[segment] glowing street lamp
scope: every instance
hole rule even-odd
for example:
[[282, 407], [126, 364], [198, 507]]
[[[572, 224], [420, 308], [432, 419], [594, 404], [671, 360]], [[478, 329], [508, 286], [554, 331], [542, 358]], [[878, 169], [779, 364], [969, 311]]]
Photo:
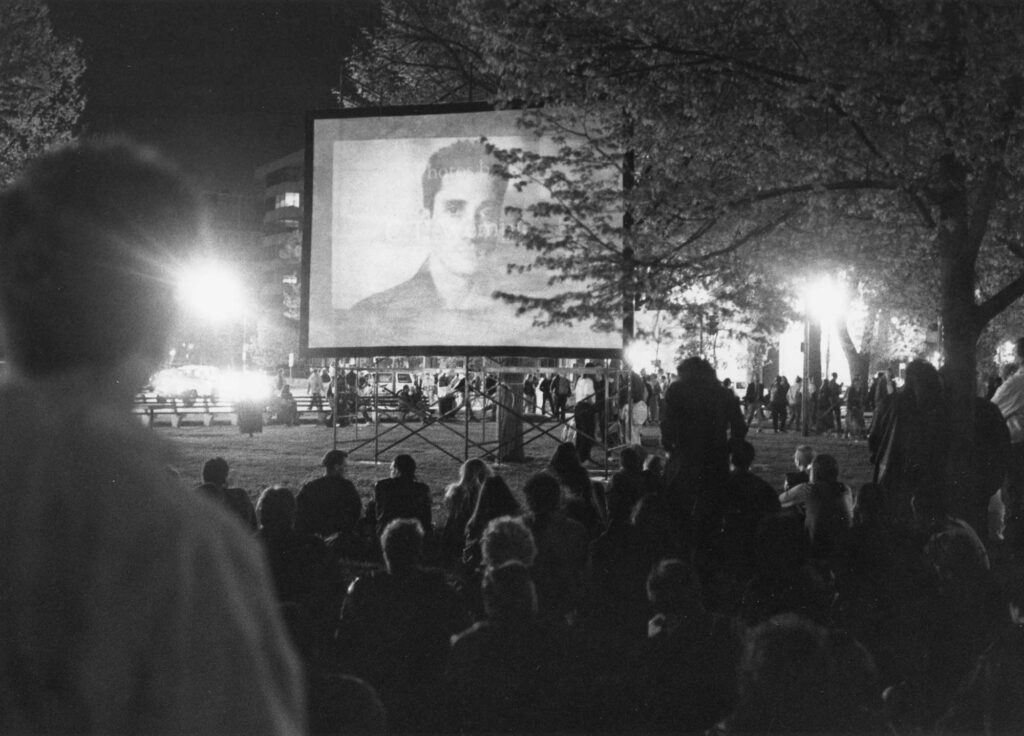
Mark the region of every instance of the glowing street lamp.
[[179, 301], [187, 311], [200, 319], [214, 325], [221, 325], [238, 320], [242, 322], [242, 358], [243, 370], [247, 368], [246, 331], [247, 325], [246, 321], [247, 313], [245, 295], [241, 280], [235, 271], [216, 261], [208, 260], [194, 263], [184, 269], [178, 274], [177, 295]]

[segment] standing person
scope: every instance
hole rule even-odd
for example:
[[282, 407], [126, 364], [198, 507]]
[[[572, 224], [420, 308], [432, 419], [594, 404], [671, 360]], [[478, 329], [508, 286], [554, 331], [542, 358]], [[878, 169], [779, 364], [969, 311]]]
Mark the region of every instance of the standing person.
[[872, 397], [873, 409], [876, 413], [880, 408], [883, 402], [894, 392], [894, 388], [887, 374], [880, 370], [876, 376]]
[[832, 422], [838, 436], [842, 430], [843, 387], [837, 380], [837, 373], [833, 372], [830, 379], [830, 386], [832, 418]]
[[[1018, 370], [1004, 380], [993, 396], [992, 401], [1000, 411], [1005, 420], [1010, 435], [1011, 449], [1009, 455], [1009, 466], [1007, 482], [1003, 491], [1003, 502], [1005, 509], [1004, 534], [1008, 547], [1015, 556], [1019, 556], [1024, 549], [1024, 371]], [[1019, 363], [1024, 365], [1024, 337], [1015, 342], [1015, 354]]]
[[744, 395], [745, 421], [748, 428], [751, 426], [755, 413], [759, 414], [761, 419], [764, 419], [763, 411], [764, 393], [764, 387], [757, 376], [751, 376]]
[[847, 391], [846, 398], [847, 413], [846, 436], [850, 438], [861, 439], [865, 436], [864, 401], [866, 390], [860, 375], [855, 375]]
[[156, 434], [142, 433], [128, 410], [135, 392], [160, 363], [176, 316], [173, 271], [199, 239], [198, 200], [172, 168], [152, 152], [122, 143], [75, 143], [54, 150], [28, 166], [0, 196], [0, 312], [12, 374], [0, 387], [0, 488], [4, 511], [0, 523], [0, 620], [0, 693], [5, 731], [28, 733], [302, 733], [305, 722], [300, 666], [278, 612], [268, 569], [258, 542], [224, 508], [198, 494], [185, 493], [166, 471], [174, 449]]
[[840, 391], [837, 379], [837, 374], [833, 373], [830, 378], [824, 381], [819, 392], [820, 399], [819, 403], [818, 424], [819, 430], [826, 432], [841, 431], [841, 423], [836, 423], [836, 414], [840, 401]]
[[581, 464], [590, 461], [590, 453], [594, 443], [595, 423], [595, 388], [593, 380], [589, 373], [581, 372], [576, 381], [574, 388], [574, 421], [576, 429], [575, 443]]
[[910, 499], [917, 495], [946, 494], [946, 464], [950, 440], [950, 418], [939, 373], [929, 362], [916, 358], [907, 365], [906, 385], [880, 403], [868, 439], [870, 458], [874, 466], [874, 481], [885, 489], [886, 511], [893, 520], [908, 521], [912, 518]]
[[670, 385], [666, 394], [666, 409], [661, 423], [662, 445], [670, 453], [666, 471], [666, 504], [678, 523], [686, 528], [692, 515], [698, 545], [712, 532], [724, 488], [730, 472], [729, 441], [745, 438], [747, 431], [747, 424], [732, 393], [721, 386], [712, 366], [704, 358], [690, 357], [681, 362], [677, 368], [678, 380]]
[[323, 411], [323, 397], [324, 393], [323, 386], [320, 375], [316, 368], [312, 368], [309, 376], [307, 380], [307, 393], [310, 397], [309, 408], [310, 411], [314, 410]]
[[642, 445], [642, 427], [646, 424], [649, 417], [647, 398], [647, 385], [640, 375], [631, 371], [628, 377], [627, 385], [622, 388], [619, 393], [619, 399], [621, 407], [620, 416], [623, 426], [627, 444]]
[[774, 433], [785, 432], [787, 419], [788, 399], [788, 392], [789, 386], [787, 381], [784, 376], [778, 375], [776, 378], [769, 392], [769, 405]]
[[551, 394], [551, 381], [549, 377], [542, 374], [538, 385], [538, 389], [541, 399], [540, 413], [543, 415], [548, 412], [554, 415], [554, 407]]
[[573, 389], [571, 381], [568, 375], [553, 374], [553, 388], [555, 407], [554, 411], [559, 422], [565, 422], [566, 410], [569, 396], [573, 394]]
[[794, 427], [799, 432], [802, 426], [803, 383], [801, 377], [798, 376], [788, 390], [787, 400], [789, 407], [788, 427]]
[[534, 374], [530, 373], [525, 376], [523, 387], [523, 391], [525, 407], [525, 412], [532, 414], [536, 412], [536, 396], [537, 388], [536, 381]]

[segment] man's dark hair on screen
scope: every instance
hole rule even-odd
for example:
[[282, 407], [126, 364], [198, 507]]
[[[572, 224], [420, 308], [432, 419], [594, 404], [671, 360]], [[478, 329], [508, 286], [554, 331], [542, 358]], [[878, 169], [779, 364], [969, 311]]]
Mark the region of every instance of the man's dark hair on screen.
[[459, 172], [488, 174], [494, 176], [496, 189], [500, 186], [502, 197], [507, 187], [507, 179], [501, 174], [500, 163], [487, 149], [485, 145], [475, 140], [461, 140], [437, 150], [432, 154], [422, 175], [423, 207], [432, 213], [435, 198], [442, 185], [442, 180], [445, 175]]

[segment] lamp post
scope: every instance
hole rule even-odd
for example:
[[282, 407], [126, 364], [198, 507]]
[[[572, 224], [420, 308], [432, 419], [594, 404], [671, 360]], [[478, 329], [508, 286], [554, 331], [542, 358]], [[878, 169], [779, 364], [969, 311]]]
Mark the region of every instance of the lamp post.
[[809, 394], [812, 380], [811, 372], [813, 367], [811, 357], [812, 321], [817, 321], [821, 326], [822, 331], [826, 331], [830, 338], [833, 320], [843, 310], [845, 299], [845, 290], [842, 284], [829, 276], [824, 276], [806, 285], [804, 292], [803, 306], [805, 330], [804, 349], [804, 370], [801, 414], [803, 426], [802, 433], [805, 437], [810, 434], [811, 406]]

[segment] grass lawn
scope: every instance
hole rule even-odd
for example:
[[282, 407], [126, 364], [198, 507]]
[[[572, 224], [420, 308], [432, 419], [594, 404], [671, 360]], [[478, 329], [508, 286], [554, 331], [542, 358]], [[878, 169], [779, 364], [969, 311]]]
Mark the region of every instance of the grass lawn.
[[[184, 481], [199, 483], [203, 461], [219, 455], [225, 458], [231, 467], [231, 484], [247, 489], [255, 501], [263, 487], [277, 482], [297, 490], [303, 483], [321, 474], [320, 457], [334, 446], [334, 431], [322, 425], [295, 426], [269, 425], [252, 437], [240, 434], [238, 427], [218, 426], [156, 427], [150, 430], [170, 439], [180, 451], [177, 466]], [[348, 475], [365, 499], [371, 498], [374, 481], [387, 476], [391, 459], [399, 453], [409, 453], [417, 460], [419, 478], [431, 487], [438, 521], [442, 515], [439, 510], [444, 487], [457, 479], [459, 466], [466, 450], [463, 421], [451, 423], [403, 426], [382, 423], [375, 441], [372, 424], [337, 429], [338, 448], [351, 451]], [[769, 428], [759, 433], [753, 428], [748, 436], [757, 451], [754, 472], [780, 489], [785, 475], [791, 468], [794, 448], [805, 441], [818, 452], [828, 452], [838, 458], [842, 480], [856, 489], [871, 478], [866, 442], [815, 436], [804, 438], [794, 432], [775, 434]], [[547, 436], [535, 430], [526, 435], [527, 463], [501, 465], [497, 469], [517, 493], [528, 476], [544, 467], [559, 439], [553, 421], [542, 426], [556, 436]], [[484, 455], [494, 448], [496, 425], [492, 421], [470, 423], [469, 429], [470, 457]], [[644, 428], [645, 437], [656, 442], [657, 428]], [[600, 480], [606, 472], [597, 468], [591, 470], [594, 477]], [[409, 438], [410, 430], [421, 433]], [[618, 467], [614, 460], [609, 473]]]

